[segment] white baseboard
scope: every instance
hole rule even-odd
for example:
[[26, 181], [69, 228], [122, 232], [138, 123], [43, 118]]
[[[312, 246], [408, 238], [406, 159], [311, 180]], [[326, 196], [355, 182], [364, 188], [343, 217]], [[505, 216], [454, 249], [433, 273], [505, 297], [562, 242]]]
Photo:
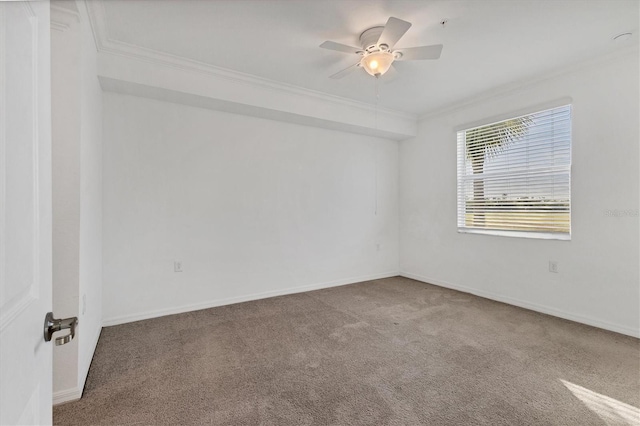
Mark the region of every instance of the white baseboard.
[[58, 391], [53, 393], [53, 406], [68, 402], [75, 401], [80, 399], [82, 395], [82, 388], [74, 387], [74, 388]]
[[79, 387], [81, 390], [81, 396], [86, 382], [86, 381], [93, 356], [95, 352], [100, 335], [101, 335], [102, 327], [100, 327], [94, 335], [91, 341], [91, 350], [86, 356], [82, 365], [84, 369], [80, 372], [79, 383]]
[[79, 379], [79, 384], [75, 387], [59, 391], [53, 393], [53, 405], [57, 405], [78, 400], [82, 397], [84, 387], [88, 374], [90, 365], [101, 333], [102, 327], [97, 330], [97, 332], [93, 337], [91, 343], [91, 350], [85, 359], [83, 371], [81, 373]]
[[150, 311], [114, 317], [103, 320], [103, 326], [111, 326], [169, 315], [193, 311], [255, 300], [284, 295], [304, 292], [339, 286], [372, 280], [392, 277], [400, 275], [398, 271], [349, 278], [308, 285], [275, 290], [247, 295], [209, 301], [185, 305], [177, 307]]
[[567, 312], [554, 308], [524, 301], [495, 293], [476, 289], [439, 280], [429, 278], [408, 272], [400, 272], [401, 276], [441, 287], [452, 289], [508, 304], [573, 321], [630, 336], [640, 338], [640, 329], [625, 326], [578, 314]]

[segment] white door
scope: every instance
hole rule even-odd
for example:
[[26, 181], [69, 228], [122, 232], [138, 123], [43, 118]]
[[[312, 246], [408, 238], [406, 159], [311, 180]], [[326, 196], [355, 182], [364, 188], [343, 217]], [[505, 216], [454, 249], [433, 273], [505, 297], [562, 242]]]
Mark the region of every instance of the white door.
[[51, 171], [50, 32], [49, 1], [21, 2], [0, 2], [0, 425], [30, 424], [50, 424], [52, 420], [52, 342], [45, 342], [43, 336], [44, 319], [52, 304], [51, 273]]

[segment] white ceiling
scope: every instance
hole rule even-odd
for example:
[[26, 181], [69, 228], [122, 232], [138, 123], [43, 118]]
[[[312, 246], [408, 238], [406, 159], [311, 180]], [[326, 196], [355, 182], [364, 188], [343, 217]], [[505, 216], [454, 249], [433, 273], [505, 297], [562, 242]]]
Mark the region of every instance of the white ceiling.
[[[638, 43], [639, 0], [462, 0], [458, 1], [342, 0], [104, 0], [107, 34], [110, 39], [143, 47], [280, 82], [373, 104], [375, 100], [375, 79], [360, 69], [341, 80], [331, 80], [328, 76], [356, 62], [359, 56], [325, 50], [318, 47], [325, 39], [358, 46], [358, 35], [366, 28], [384, 24], [390, 15], [414, 23], [396, 47], [406, 47], [443, 43], [441, 60], [406, 62], [397, 64], [398, 74], [392, 79], [380, 78], [379, 106], [417, 114], [427, 113], [502, 86], [525, 80]], [[633, 38], [625, 43], [612, 42], [613, 36], [626, 31], [633, 31]], [[439, 22], [445, 18], [449, 20], [444, 28]]]

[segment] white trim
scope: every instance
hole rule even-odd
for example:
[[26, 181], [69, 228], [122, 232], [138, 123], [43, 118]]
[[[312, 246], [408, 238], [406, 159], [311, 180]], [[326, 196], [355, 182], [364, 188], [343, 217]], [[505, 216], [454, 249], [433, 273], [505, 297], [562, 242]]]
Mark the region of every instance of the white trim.
[[[0, 28], [0, 89], [4, 95], [0, 97], [0, 200], [0, 231], [0, 299], [5, 299], [5, 295], [6, 253], [6, 217], [6, 134], [6, 96], [4, 96], [7, 81], [5, 68], [7, 63], [6, 58], [6, 24], [5, 7], [0, 7], [0, 22], [2, 25]], [[5, 319], [6, 315], [3, 311], [0, 315], [0, 332], [5, 328], [5, 324], [8, 324]], [[0, 306], [1, 309], [5, 306]]]
[[451, 289], [519, 307], [561, 318], [595, 327], [638, 338], [640, 338], [640, 329], [617, 324], [579, 314], [567, 312], [562, 310], [521, 300], [491, 292], [472, 288], [466, 286], [455, 284], [440, 280], [428, 278], [420, 275], [407, 272], [400, 272], [400, 276], [412, 279], [437, 286]]
[[63, 32], [69, 29], [71, 25], [80, 21], [80, 17], [78, 12], [67, 8], [62, 6], [60, 2], [51, 2], [50, 7], [50, 21], [51, 29], [58, 31]]
[[98, 52], [111, 54], [139, 60], [158, 66], [174, 68], [183, 71], [196, 72], [221, 78], [236, 83], [241, 83], [247, 86], [263, 88], [317, 99], [327, 102], [335, 103], [364, 110], [368, 112], [394, 116], [403, 119], [417, 121], [417, 115], [405, 112], [394, 110], [347, 98], [272, 80], [215, 66], [205, 63], [118, 41], [107, 40], [101, 43], [102, 47]]
[[93, 35], [96, 48], [98, 52], [103, 48], [103, 40], [107, 40], [106, 31], [106, 23], [104, 7], [100, 1], [83, 1], [89, 20], [90, 25]]
[[79, 382], [78, 387], [80, 390], [80, 397], [83, 394], [84, 388], [89, 371], [92, 359], [95, 353], [96, 348], [102, 331], [102, 327], [99, 327], [93, 338], [90, 352], [87, 355], [83, 361], [85, 362], [79, 365]]
[[[98, 25], [99, 25], [95, 16], [92, 12], [89, 4], [94, 2], [80, 0], [76, 0], [78, 10], [82, 17], [81, 18], [82, 21], [88, 21], [89, 27], [91, 30], [94, 42], [94, 47], [98, 53], [101, 47], [100, 40], [97, 35], [99, 30]], [[82, 6], [78, 5], [82, 2]], [[82, 7], [83, 12], [80, 11]]]
[[64, 32], [69, 29], [69, 25], [65, 24], [62, 24], [56, 21], [51, 21], [50, 26], [51, 30], [59, 31], [60, 32]]
[[264, 89], [269, 89], [311, 98], [327, 102], [339, 104], [354, 108], [358, 108], [370, 112], [392, 116], [411, 121], [417, 121], [418, 115], [411, 113], [380, 107], [367, 103], [273, 80], [216, 66], [199, 61], [139, 46], [109, 38], [109, 33], [105, 16], [104, 6], [102, 0], [86, 2], [98, 53], [106, 53], [135, 59], [159, 66], [168, 67], [186, 71], [197, 72], [210, 75], [237, 83], [242, 83], [248, 86]]
[[84, 364], [79, 366], [80, 369], [84, 365], [84, 371], [79, 371], [79, 381], [78, 385], [72, 388], [59, 391], [53, 393], [53, 405], [57, 405], [68, 402], [75, 401], [81, 399], [91, 363], [102, 330], [101, 326], [93, 338], [93, 343], [91, 347], [92, 349], [86, 358]]
[[450, 114], [465, 108], [470, 108], [491, 100], [515, 94], [519, 92], [543, 82], [563, 76], [582, 72], [587, 68], [594, 68], [603, 65], [632, 54], [638, 54], [638, 45], [636, 44], [610, 53], [599, 56], [580, 62], [571, 64], [565, 67], [558, 68], [546, 73], [541, 74], [533, 78], [521, 80], [500, 86], [471, 97], [434, 108], [418, 116], [419, 122]]
[[103, 326], [111, 326], [153, 318], [222, 306], [279, 296], [316, 290], [379, 279], [394, 277], [399, 275], [399, 271], [391, 271], [389, 272], [369, 275], [336, 280], [327, 282], [319, 283], [264, 292], [247, 295], [214, 300], [192, 304], [184, 305], [173, 308], [168, 308], [109, 318], [103, 321]]
[[[111, 39], [108, 35], [108, 29], [102, 0], [85, 2], [96, 45], [97, 51], [134, 58], [156, 64], [185, 70], [202, 72], [261, 88], [268, 87], [272, 89], [360, 108], [369, 111], [374, 111], [376, 107], [371, 104], [271, 80], [215, 66], [209, 64]], [[496, 98], [511, 94], [544, 81], [564, 75], [582, 71], [586, 67], [596, 66], [636, 52], [639, 46], [635, 44], [603, 55], [592, 58], [541, 74], [536, 77], [521, 80], [494, 88], [475, 96], [469, 97], [444, 105], [438, 106], [420, 114], [382, 108], [378, 108], [379, 113], [397, 116], [404, 119], [413, 120], [418, 122], [446, 114]]]
[[571, 241], [571, 236], [570, 232], [566, 233], [561, 233], [529, 231], [515, 231], [492, 229], [481, 229], [458, 227], [458, 233], [486, 235], [521, 238], [541, 239], [550, 240]]
[[[276, 110], [214, 97], [203, 96], [192, 93], [146, 85], [116, 78], [111, 78], [99, 75], [98, 78], [103, 91], [117, 93], [127, 96], [141, 97], [161, 102], [167, 102], [228, 113], [237, 114], [306, 126], [312, 126], [326, 129], [352, 133], [400, 141], [416, 135], [416, 127], [414, 122], [411, 127], [398, 130], [398, 126], [394, 126], [388, 129], [382, 129], [370, 127], [365, 123], [355, 121], [351, 122], [342, 122], [316, 116], [281, 110]], [[338, 108], [344, 105], [335, 104]]]
[[74, 387], [74, 388], [58, 391], [53, 393], [53, 406], [68, 402], [75, 401], [80, 399], [82, 395], [82, 388]]

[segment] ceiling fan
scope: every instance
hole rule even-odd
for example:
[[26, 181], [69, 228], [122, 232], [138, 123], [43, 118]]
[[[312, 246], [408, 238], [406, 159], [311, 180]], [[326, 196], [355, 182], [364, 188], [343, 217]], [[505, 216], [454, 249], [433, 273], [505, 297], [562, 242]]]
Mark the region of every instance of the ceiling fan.
[[391, 68], [394, 61], [436, 59], [440, 57], [443, 45], [434, 45], [394, 49], [395, 45], [411, 26], [411, 23], [391, 16], [385, 26], [372, 27], [364, 31], [359, 38], [362, 48], [354, 47], [330, 41], [326, 41], [320, 45], [321, 48], [359, 55], [363, 57], [355, 64], [329, 77], [333, 79], [339, 79], [350, 73], [357, 68], [361, 67], [368, 73], [376, 78], [384, 74]]

